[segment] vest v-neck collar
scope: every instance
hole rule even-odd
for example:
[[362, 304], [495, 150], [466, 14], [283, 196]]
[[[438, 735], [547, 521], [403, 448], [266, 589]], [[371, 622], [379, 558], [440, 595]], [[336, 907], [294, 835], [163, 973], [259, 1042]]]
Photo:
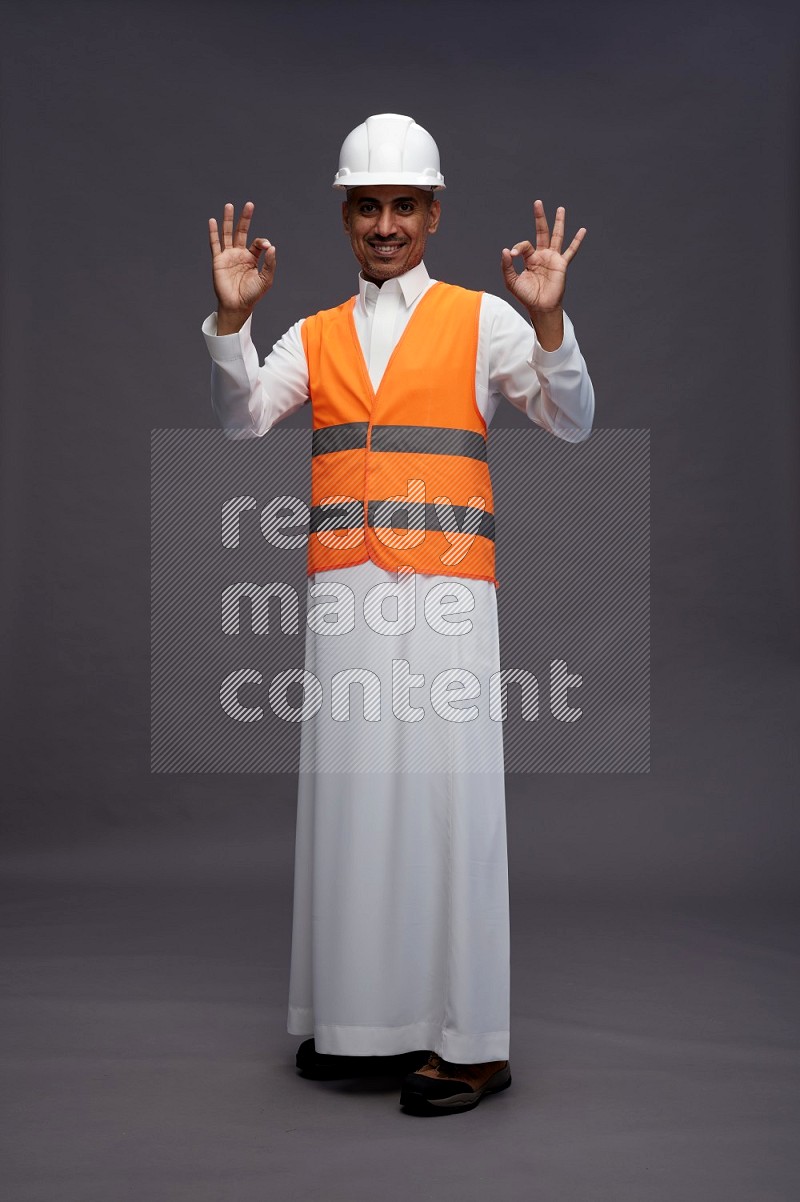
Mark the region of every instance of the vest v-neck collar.
[[353, 297], [348, 309], [348, 323], [361, 373], [368, 395], [374, 403], [406, 337], [411, 326], [418, 318], [419, 311], [425, 304], [427, 298], [439, 288], [441, 281], [435, 281], [424, 293], [419, 300], [388, 360], [377, 389], [373, 387], [367, 364], [355, 325], [354, 310], [358, 297]]

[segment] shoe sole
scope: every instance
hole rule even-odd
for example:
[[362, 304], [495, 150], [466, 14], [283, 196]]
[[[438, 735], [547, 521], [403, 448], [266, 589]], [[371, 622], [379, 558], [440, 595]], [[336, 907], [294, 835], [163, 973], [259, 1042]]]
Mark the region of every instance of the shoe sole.
[[479, 1090], [459, 1093], [443, 1098], [430, 1098], [411, 1087], [403, 1087], [400, 1098], [400, 1105], [406, 1112], [420, 1115], [436, 1115], [461, 1112], [473, 1109], [478, 1105], [485, 1094], [498, 1093], [508, 1088], [512, 1082], [510, 1070], [500, 1070], [508, 1074], [495, 1084], [490, 1084]]

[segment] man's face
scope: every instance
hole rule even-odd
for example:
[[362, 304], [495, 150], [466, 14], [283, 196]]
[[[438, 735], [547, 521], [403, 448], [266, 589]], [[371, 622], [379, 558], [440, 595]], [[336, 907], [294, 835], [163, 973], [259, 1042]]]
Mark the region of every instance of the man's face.
[[402, 274], [421, 263], [428, 235], [436, 232], [440, 217], [440, 203], [428, 191], [403, 185], [353, 187], [342, 207], [344, 227], [350, 238], [352, 249], [366, 279], [380, 286], [385, 281]]

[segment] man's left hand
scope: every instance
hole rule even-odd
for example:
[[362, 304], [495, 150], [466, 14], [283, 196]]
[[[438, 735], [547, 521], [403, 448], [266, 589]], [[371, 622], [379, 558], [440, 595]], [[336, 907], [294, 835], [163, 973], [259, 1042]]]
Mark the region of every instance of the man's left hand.
[[[536, 248], [528, 240], [502, 250], [502, 270], [507, 288], [528, 310], [534, 325], [548, 314], [559, 317], [565, 288], [567, 266], [577, 253], [586, 232], [584, 226], [579, 230], [566, 250], [561, 252], [565, 226], [565, 208], [558, 207], [551, 237], [542, 200], [535, 200], [534, 207], [536, 234]], [[524, 263], [522, 271], [518, 273], [513, 262], [515, 256], [522, 256]]]

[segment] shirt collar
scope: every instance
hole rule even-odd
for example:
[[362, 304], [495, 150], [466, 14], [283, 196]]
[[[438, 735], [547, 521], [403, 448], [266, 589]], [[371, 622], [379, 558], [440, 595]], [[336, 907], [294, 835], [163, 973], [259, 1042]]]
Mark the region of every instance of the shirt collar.
[[362, 305], [366, 306], [368, 297], [374, 302], [381, 290], [392, 285], [399, 288], [407, 308], [411, 306], [424, 291], [430, 280], [429, 274], [422, 260], [418, 265], [402, 275], [385, 282], [381, 289], [365, 280], [361, 272], [358, 277], [359, 287], [359, 298]]

